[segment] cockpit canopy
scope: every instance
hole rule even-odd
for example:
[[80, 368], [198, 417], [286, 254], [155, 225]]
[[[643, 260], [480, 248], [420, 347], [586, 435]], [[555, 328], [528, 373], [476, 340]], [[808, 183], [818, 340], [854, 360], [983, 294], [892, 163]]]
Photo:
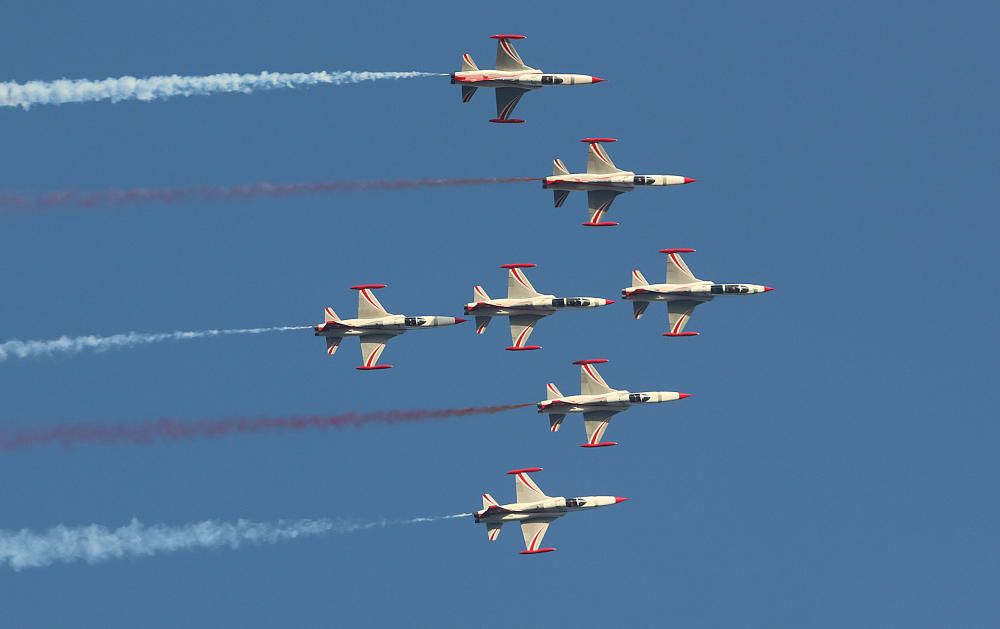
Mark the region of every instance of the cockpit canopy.
[[644, 176], [641, 175], [633, 177], [633, 185], [653, 185], [655, 182], [655, 178], [650, 176]]
[[564, 79], [560, 77], [556, 76], [548, 75], [543, 75], [541, 78], [541, 83], [544, 85], [555, 85], [564, 83]]
[[586, 505], [586, 500], [579, 498], [567, 498], [566, 501], [566, 507], [582, 507]]
[[748, 286], [736, 284], [716, 284], [711, 286], [710, 292], [713, 294], [746, 294], [750, 292], [750, 290]]
[[553, 298], [551, 305], [554, 307], [587, 307], [591, 305], [591, 300], [584, 298]]

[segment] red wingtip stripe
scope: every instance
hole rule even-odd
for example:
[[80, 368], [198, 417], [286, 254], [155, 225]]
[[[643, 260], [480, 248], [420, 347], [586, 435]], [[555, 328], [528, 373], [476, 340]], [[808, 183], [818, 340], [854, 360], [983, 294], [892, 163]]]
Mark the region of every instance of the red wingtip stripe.
[[387, 284], [362, 284], [349, 287], [352, 290], [377, 289], [386, 288]]
[[507, 264], [503, 264], [498, 267], [504, 269], [525, 268], [535, 268], [537, 265], [533, 263], [511, 263]]
[[618, 140], [615, 138], [593, 138], [587, 137], [589, 138], [584, 138], [579, 141], [590, 144], [597, 143], [602, 143], [600, 142], [608, 143], [615, 142]]
[[521, 35], [517, 34], [495, 34], [490, 36], [490, 38], [497, 39], [514, 39], [518, 40], [522, 39], [526, 39], [526, 36]]
[[679, 253], [692, 253], [696, 251], [695, 249], [691, 248], [668, 248], [659, 250], [660, 253], [668, 254]]
[[536, 466], [531, 468], [515, 469], [507, 472], [507, 474], [512, 475], [523, 473], [536, 472], [541, 471], [544, 469]]
[[586, 359], [573, 362], [572, 364], [576, 365], [597, 364], [605, 363], [609, 362], [607, 359], [599, 358], [597, 359]]

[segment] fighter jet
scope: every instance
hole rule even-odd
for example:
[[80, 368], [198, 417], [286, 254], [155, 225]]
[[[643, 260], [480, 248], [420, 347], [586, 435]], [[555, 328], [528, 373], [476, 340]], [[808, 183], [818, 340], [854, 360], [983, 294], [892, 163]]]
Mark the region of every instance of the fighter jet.
[[567, 413], [582, 412], [588, 442], [580, 445], [587, 448], [614, 446], [618, 443], [601, 441], [612, 417], [636, 404], [668, 402], [690, 397], [691, 394], [668, 391], [640, 392], [634, 393], [624, 390], [616, 390], [609, 387], [593, 365], [609, 362], [605, 359], [588, 359], [572, 363], [581, 366], [581, 394], [574, 396], [564, 396], [552, 382], [546, 385], [547, 400], [537, 403], [538, 412], [548, 414], [551, 432], [557, 432]]
[[617, 226], [618, 222], [610, 222], [602, 220], [618, 194], [631, 191], [636, 187], [681, 185], [695, 182], [696, 179], [675, 175], [637, 175], [633, 172], [621, 170], [614, 164], [601, 143], [617, 142], [616, 138], [585, 138], [580, 141], [589, 144], [587, 173], [570, 173], [562, 161], [556, 157], [554, 161], [553, 175], [543, 179], [543, 189], [553, 189], [555, 208], [561, 207], [571, 191], [587, 191], [589, 220], [581, 225], [592, 227], [604, 227]]
[[465, 322], [467, 319], [445, 316], [410, 316], [389, 314], [371, 291], [384, 288], [385, 284], [365, 284], [350, 287], [359, 292], [358, 315], [357, 319], [341, 319], [331, 307], [325, 308], [325, 322], [315, 326], [315, 336], [326, 336], [327, 354], [333, 356], [345, 336], [360, 336], [363, 365], [356, 367], [360, 370], [390, 369], [393, 365], [377, 363], [389, 340], [409, 330], [453, 325]]
[[545, 495], [528, 474], [542, 470], [542, 468], [535, 467], [512, 470], [506, 473], [515, 475], [516, 503], [501, 505], [488, 493], [483, 494], [483, 509], [474, 513], [475, 523], [486, 523], [488, 541], [497, 541], [503, 522], [520, 522], [526, 549], [519, 554], [535, 554], [555, 551], [557, 548], [542, 548], [541, 544], [548, 527], [552, 521], [574, 511], [617, 504], [629, 499], [616, 496], [588, 496], [576, 498], [552, 497]]
[[473, 302], [464, 305], [465, 314], [474, 314], [476, 321], [476, 334], [483, 334], [493, 316], [508, 316], [513, 345], [504, 349], [511, 351], [532, 350], [540, 349], [539, 345], [525, 345], [536, 323], [542, 318], [550, 315], [561, 309], [582, 308], [592, 308], [614, 303], [614, 300], [592, 297], [557, 297], [553, 295], [538, 293], [521, 270], [525, 268], [534, 268], [536, 264], [503, 264], [499, 268], [508, 269], [508, 290], [506, 299], [491, 299], [482, 287], [477, 285], [473, 290]]
[[634, 317], [637, 320], [641, 318], [649, 304], [654, 301], [666, 302], [667, 306], [670, 330], [662, 335], [670, 337], [697, 336], [699, 332], [683, 331], [697, 305], [710, 301], [720, 295], [740, 295], [764, 293], [774, 290], [772, 287], [753, 284], [717, 284], [711, 281], [696, 278], [682, 259], [680, 253], [693, 253], [696, 249], [684, 248], [660, 249], [660, 253], [667, 254], [667, 265], [666, 282], [661, 284], [650, 284], [638, 269], [632, 271], [632, 287], [622, 289], [622, 298], [633, 301]]
[[496, 123], [524, 123], [522, 119], [509, 118], [521, 97], [528, 91], [538, 89], [545, 86], [574, 85], [598, 83], [605, 80], [594, 76], [574, 74], [545, 74], [540, 70], [525, 65], [510, 41], [524, 39], [524, 35], [498, 34], [490, 37], [498, 40], [496, 60], [496, 69], [480, 70], [468, 53], [462, 55], [461, 70], [451, 73], [451, 83], [462, 85], [461, 97], [463, 102], [469, 102], [479, 87], [496, 88], [497, 117], [489, 121]]

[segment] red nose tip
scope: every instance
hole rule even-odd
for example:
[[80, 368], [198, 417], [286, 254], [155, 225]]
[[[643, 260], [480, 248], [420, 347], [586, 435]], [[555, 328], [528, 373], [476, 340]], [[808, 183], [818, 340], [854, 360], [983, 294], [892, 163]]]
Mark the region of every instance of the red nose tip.
[[689, 397], [690, 397], [694, 394], [683, 393], [679, 393], [679, 399], [683, 399]]
[[697, 179], [685, 177], [683, 183], [686, 184], [692, 183], [697, 181]]
[[615, 499], [615, 504], [629, 500], [629, 498], [625, 497], [620, 497], [616, 496]]
[[592, 83], [598, 83], [603, 82], [606, 80], [605, 79], [594, 76], [593, 78], [592, 76]]
[[764, 288], [764, 292], [767, 292], [775, 290], [773, 287], [765, 286]]
[[615, 300], [607, 299], [606, 300], [606, 305], [612, 304], [615, 303]]
[[467, 319], [463, 318], [456, 317], [454, 322], [457, 324], [463, 323], [467, 321]]

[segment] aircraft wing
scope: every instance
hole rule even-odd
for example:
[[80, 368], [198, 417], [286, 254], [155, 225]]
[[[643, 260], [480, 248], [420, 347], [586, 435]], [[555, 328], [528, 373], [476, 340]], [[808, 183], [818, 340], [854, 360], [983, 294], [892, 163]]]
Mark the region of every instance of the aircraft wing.
[[537, 346], [527, 346], [526, 343], [532, 332], [535, 325], [542, 317], [537, 315], [513, 315], [509, 317], [512, 341], [512, 347], [516, 349], [526, 349], [530, 347], [537, 350]]
[[[670, 330], [667, 334], [674, 335], [678, 335], [682, 334], [695, 308], [701, 302], [685, 300], [679, 300], [677, 301], [669, 301], [667, 304]], [[695, 333], [687, 333], [690, 335]]]
[[542, 548], [541, 545], [550, 523], [557, 518], [549, 517], [535, 518], [521, 521], [521, 530], [524, 538], [526, 549], [520, 554], [529, 554], [547, 552], [555, 550], [554, 548]]
[[[581, 367], [581, 395], [598, 395], [614, 391], [607, 384], [603, 378], [596, 369], [594, 361], [578, 361]], [[597, 363], [604, 362], [608, 362], [603, 359], [596, 359]]]
[[507, 473], [515, 476], [515, 487], [517, 502], [520, 503], [541, 501], [548, 497], [544, 493], [529, 475], [529, 472], [540, 471], [540, 468], [528, 468], [524, 469], [513, 470]]
[[602, 440], [610, 420], [617, 411], [605, 411], [600, 411], [584, 412], [584, 424], [587, 435], [587, 443], [582, 445], [586, 447], [597, 447], [616, 444], [613, 442], [603, 442]]
[[497, 122], [523, 122], [523, 120], [510, 118], [510, 117], [519, 101], [527, 90], [514, 87], [500, 87], [495, 90], [496, 94], [497, 118], [492, 121]]
[[365, 334], [360, 337], [361, 352], [362, 350], [363, 365], [359, 368], [360, 370], [388, 368], [391, 365], [378, 365], [377, 363], [384, 350], [387, 343], [392, 337], [392, 335], [382, 334]]
[[594, 140], [613, 141], [615, 139], [607, 138], [590, 138], [583, 140], [589, 142], [588, 157], [588, 167], [587, 172], [591, 174], [610, 174], [624, 172], [615, 165], [600, 142]]
[[588, 223], [584, 224], [591, 226], [613, 226], [618, 223], [603, 221], [604, 216], [614, 200], [622, 192], [607, 190], [592, 190], [588, 192]]
[[498, 40], [496, 60], [496, 69], [506, 71], [528, 71], [534, 69], [527, 66], [519, 55], [511, 42], [512, 39], [523, 39], [524, 37], [520, 35], [494, 35], [493, 38]]
[[501, 267], [508, 269], [508, 291], [507, 295], [509, 299], [529, 298], [540, 295], [528, 279], [525, 273], [522, 269], [536, 266], [533, 264], [506, 264]]
[[665, 249], [661, 251], [667, 254], [667, 263], [666, 284], [685, 284], [698, 281], [684, 261], [680, 254], [695, 251], [692, 249]]

